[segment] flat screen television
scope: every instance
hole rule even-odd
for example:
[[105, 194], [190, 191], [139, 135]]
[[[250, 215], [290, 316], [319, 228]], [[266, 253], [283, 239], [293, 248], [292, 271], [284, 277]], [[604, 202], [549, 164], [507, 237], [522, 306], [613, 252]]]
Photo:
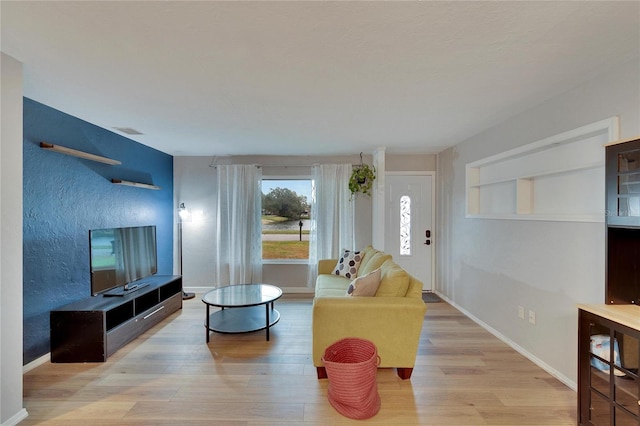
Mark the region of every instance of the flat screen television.
[[130, 292], [149, 285], [139, 281], [157, 273], [157, 257], [156, 226], [148, 226], [102, 229], [89, 230], [91, 292], [93, 296], [101, 295], [108, 296], [123, 296]]

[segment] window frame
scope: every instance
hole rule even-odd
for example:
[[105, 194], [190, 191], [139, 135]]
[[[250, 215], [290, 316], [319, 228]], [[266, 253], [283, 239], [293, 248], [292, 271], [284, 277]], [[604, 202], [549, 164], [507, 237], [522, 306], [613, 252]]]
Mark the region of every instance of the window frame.
[[[263, 174], [261, 181], [261, 192], [264, 188], [262, 186], [264, 181], [285, 180], [301, 180], [308, 181], [312, 189], [312, 178], [311, 173], [307, 174], [294, 174], [290, 175], [274, 174]], [[277, 259], [262, 259], [262, 265], [277, 265], [279, 264], [284, 265], [288, 264], [295, 265], [309, 265], [309, 257], [305, 259], [289, 259], [285, 258]], [[311, 199], [308, 199], [309, 206], [311, 203]], [[281, 167], [287, 167], [285, 164]], [[261, 238], [261, 245], [262, 243], [262, 236]]]

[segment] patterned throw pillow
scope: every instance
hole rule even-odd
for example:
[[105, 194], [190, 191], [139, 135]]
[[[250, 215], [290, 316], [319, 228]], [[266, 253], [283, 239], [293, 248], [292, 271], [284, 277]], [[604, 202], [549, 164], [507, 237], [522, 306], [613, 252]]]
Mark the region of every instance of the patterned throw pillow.
[[381, 269], [379, 268], [366, 275], [358, 277], [351, 282], [347, 290], [346, 295], [349, 296], [366, 296], [370, 297], [375, 296], [379, 285], [381, 280]]
[[343, 255], [338, 261], [337, 265], [334, 269], [333, 274], [345, 277], [345, 278], [352, 279], [356, 278], [359, 266], [362, 259], [361, 251], [353, 251], [345, 249]]

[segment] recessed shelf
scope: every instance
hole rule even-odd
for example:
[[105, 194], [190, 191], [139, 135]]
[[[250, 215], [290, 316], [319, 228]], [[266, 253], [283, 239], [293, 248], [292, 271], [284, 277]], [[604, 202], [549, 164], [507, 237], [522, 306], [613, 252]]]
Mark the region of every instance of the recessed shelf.
[[120, 161], [77, 150], [58, 145], [51, 144], [44, 142], [40, 142], [40, 147], [45, 149], [85, 159], [111, 165], [119, 165], [122, 163]]
[[110, 181], [114, 184], [129, 186], [147, 189], [158, 190], [162, 189], [161, 188], [161, 187], [155, 185], [136, 182], [124, 180], [117, 179], [113, 179]]
[[466, 218], [597, 222], [604, 222], [604, 212], [598, 199], [600, 193], [604, 194], [604, 170], [605, 158], [603, 145], [618, 137], [618, 117], [613, 117], [556, 135], [470, 163], [466, 164]]
[[512, 177], [508, 177], [486, 181], [468, 185], [469, 188], [487, 186], [512, 181], [515, 179], [524, 179], [529, 180], [541, 177], [565, 174], [585, 170], [600, 168], [604, 167], [604, 161], [594, 163], [578, 165], [561, 169], [542, 171], [538, 173], [533, 173], [521, 175], [516, 178]]
[[585, 215], [569, 214], [565, 215], [557, 214], [556, 215], [550, 214], [549, 215], [543, 214], [525, 214], [517, 213], [508, 214], [498, 213], [496, 214], [471, 214], [466, 216], [467, 218], [480, 219], [491, 219], [500, 220], [504, 219], [515, 220], [540, 221], [553, 221], [576, 222], [602, 222], [604, 221], [600, 215]]

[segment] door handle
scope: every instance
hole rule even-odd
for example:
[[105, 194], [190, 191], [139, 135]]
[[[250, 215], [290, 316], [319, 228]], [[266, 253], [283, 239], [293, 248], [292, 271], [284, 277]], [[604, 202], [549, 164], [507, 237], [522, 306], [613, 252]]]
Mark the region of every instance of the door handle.
[[423, 244], [427, 245], [430, 245], [431, 243], [430, 239], [427, 239], [425, 243]]

